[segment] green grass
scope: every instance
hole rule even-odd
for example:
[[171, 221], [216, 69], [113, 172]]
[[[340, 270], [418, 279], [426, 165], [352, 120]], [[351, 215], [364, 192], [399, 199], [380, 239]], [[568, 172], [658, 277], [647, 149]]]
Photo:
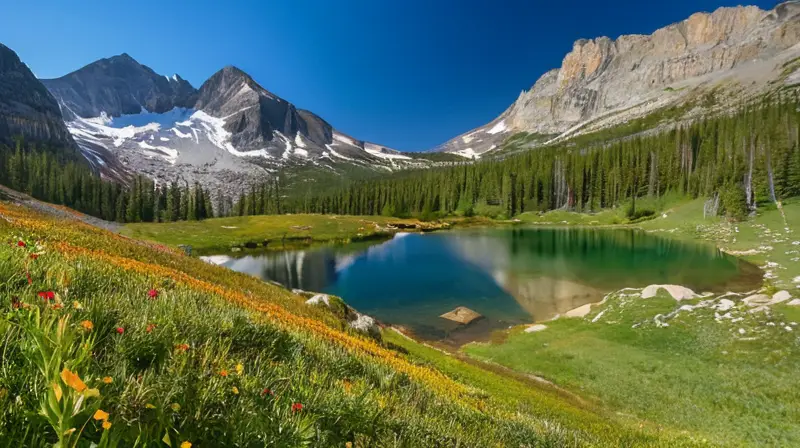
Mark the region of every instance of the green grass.
[[357, 241], [390, 236], [389, 230], [384, 229], [388, 223], [418, 224], [416, 220], [389, 218], [378, 216], [361, 217], [352, 216], [312, 215], [265, 215], [241, 217], [216, 218], [199, 221], [184, 221], [172, 223], [146, 223], [126, 224], [121, 233], [132, 238], [149, 240], [175, 246], [182, 244], [192, 245], [197, 251], [225, 251], [233, 247], [241, 247], [249, 244], [263, 246], [280, 249], [287, 245]]
[[[800, 323], [800, 308], [777, 304], [769, 314], [751, 313], [740, 303], [732, 312], [739, 321], [715, 320], [714, 311], [708, 308], [680, 312], [662, 328], [655, 324], [655, 315], [671, 313], [681, 305], [662, 293], [658, 298], [648, 300], [616, 294], [604, 304], [595, 306], [585, 319], [561, 319], [547, 323], [548, 329], [538, 333], [511, 332], [504, 342], [493, 344], [470, 344], [462, 350], [471, 357], [511, 368], [518, 372], [539, 375], [607, 409], [660, 425], [688, 431], [721, 445], [740, 446], [796, 446], [800, 444], [800, 391], [797, 387], [796, 373], [800, 367], [800, 348], [796, 334], [800, 327], [790, 326], [791, 322]], [[800, 238], [792, 236], [800, 221], [800, 201], [786, 201], [783, 206], [784, 217], [776, 207], [760, 210], [757, 216], [745, 222], [732, 223], [720, 218], [703, 218], [703, 200], [673, 202], [653, 219], [635, 225], [648, 231], [672, 237], [712, 242], [731, 251], [763, 250], [741, 257], [766, 269], [768, 290], [786, 289], [795, 294], [793, 278], [800, 275], [800, 245], [791, 244]], [[612, 219], [554, 212], [550, 216], [562, 218], [572, 224], [604, 224]], [[604, 312], [597, 322], [591, 322], [600, 312]]]

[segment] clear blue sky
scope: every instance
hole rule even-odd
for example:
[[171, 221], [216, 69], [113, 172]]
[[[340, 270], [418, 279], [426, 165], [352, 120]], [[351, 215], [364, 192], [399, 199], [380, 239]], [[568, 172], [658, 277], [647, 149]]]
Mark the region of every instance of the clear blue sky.
[[[0, 0], [0, 42], [14, 49], [40, 78], [59, 77], [95, 60], [125, 52], [162, 74], [178, 73], [196, 87], [224, 65], [234, 65], [247, 72], [264, 87], [300, 107], [314, 111], [343, 132], [401, 150], [426, 150], [496, 117], [547, 70], [558, 67], [576, 39], [649, 32], [697, 12], [739, 4], [734, 0], [674, 0], [666, 1], [616, 0], [609, 2], [574, 0], [537, 1], [513, 0], [357, 0], [227, 1], [116, 0], [67, 2], [57, 0]], [[750, 3], [768, 9], [778, 2], [754, 0]]]

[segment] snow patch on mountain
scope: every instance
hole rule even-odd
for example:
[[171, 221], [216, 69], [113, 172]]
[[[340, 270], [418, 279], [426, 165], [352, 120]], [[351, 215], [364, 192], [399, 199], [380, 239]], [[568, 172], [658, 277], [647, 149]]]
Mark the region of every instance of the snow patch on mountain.
[[489, 134], [493, 134], [491, 135], [497, 134], [503, 132], [505, 132], [507, 129], [505, 122], [505, 120], [502, 120], [496, 124], [490, 130], [486, 131]]

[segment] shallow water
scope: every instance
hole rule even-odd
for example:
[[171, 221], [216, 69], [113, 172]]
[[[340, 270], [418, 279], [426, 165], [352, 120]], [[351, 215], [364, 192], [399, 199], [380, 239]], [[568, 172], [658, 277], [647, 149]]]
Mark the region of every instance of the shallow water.
[[[384, 322], [404, 326], [420, 337], [455, 345], [486, 338], [494, 330], [520, 324], [546, 320], [584, 304], [599, 301], [606, 293], [625, 287], [641, 287], [656, 283], [680, 284], [699, 291], [751, 290], [760, 284], [761, 274], [755, 267], [724, 254], [712, 246], [671, 240], [628, 229], [587, 229], [515, 228], [470, 230], [421, 234], [401, 234], [386, 242], [370, 245], [361, 244], [293, 251], [252, 254], [234, 259], [216, 258], [222, 265], [294, 288], [337, 294], [355, 308]], [[486, 317], [468, 326], [457, 325], [438, 316], [462, 305]]]

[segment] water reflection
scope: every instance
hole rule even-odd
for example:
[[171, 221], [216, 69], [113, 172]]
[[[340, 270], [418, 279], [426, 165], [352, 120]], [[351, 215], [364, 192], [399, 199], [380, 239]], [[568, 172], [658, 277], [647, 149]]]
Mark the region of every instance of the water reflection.
[[[535, 320], [545, 320], [587, 303], [599, 301], [608, 291], [657, 283], [672, 283], [685, 285], [697, 291], [712, 291], [752, 289], [760, 280], [760, 273], [753, 267], [723, 254], [713, 247], [670, 240], [631, 230], [517, 228], [509, 229], [402, 235], [380, 244], [261, 254], [226, 260], [223, 264], [232, 269], [282, 283], [288, 287], [327, 292], [341, 296], [354, 307], [383, 321], [407, 326], [422, 337], [456, 343], [483, 338], [492, 330]], [[483, 320], [464, 328], [437, 317], [458, 306], [465, 306], [487, 316]]]

